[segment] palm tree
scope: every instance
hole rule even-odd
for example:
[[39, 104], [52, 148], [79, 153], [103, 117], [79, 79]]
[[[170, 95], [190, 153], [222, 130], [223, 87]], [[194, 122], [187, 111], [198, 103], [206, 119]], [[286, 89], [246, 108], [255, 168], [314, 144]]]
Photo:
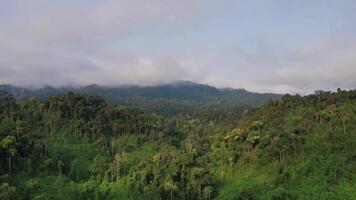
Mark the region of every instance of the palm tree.
[[251, 126], [254, 128], [256, 128], [259, 134], [260, 136], [261, 134], [261, 129], [263, 126], [263, 122], [259, 121], [254, 121]]
[[6, 150], [8, 154], [8, 167], [9, 173], [11, 173], [12, 167], [12, 157], [14, 157], [16, 155], [17, 151], [15, 147], [16, 143], [16, 137], [12, 136], [8, 136], [1, 140], [0, 146]]
[[62, 168], [64, 165], [63, 161], [62, 160], [60, 156], [59, 159], [57, 163], [57, 165], [59, 172], [59, 176], [63, 175], [62, 174]]
[[116, 181], [118, 181], [120, 176], [120, 169], [122, 164], [123, 158], [124, 157], [119, 154], [121, 153], [117, 153], [115, 156], [114, 166], [116, 177]]
[[173, 190], [176, 190], [177, 188], [177, 187], [172, 180], [172, 178], [171, 177], [167, 177], [164, 184], [164, 189], [168, 192], [169, 190], [170, 194], [170, 199], [173, 200]]
[[349, 110], [345, 108], [341, 108], [338, 113], [339, 117], [342, 121], [343, 125], [343, 131], [345, 136], [346, 134], [346, 121], [348, 121], [350, 119], [351, 115], [351, 114], [350, 110]]
[[205, 198], [206, 200], [210, 200], [211, 198], [211, 193], [213, 192], [213, 188], [210, 186], [205, 187], [203, 190], [203, 194], [204, 192]]
[[311, 128], [312, 128], [313, 124], [313, 120], [310, 118], [305, 118], [301, 123], [301, 128], [302, 128], [306, 131], [307, 135], [309, 133]]

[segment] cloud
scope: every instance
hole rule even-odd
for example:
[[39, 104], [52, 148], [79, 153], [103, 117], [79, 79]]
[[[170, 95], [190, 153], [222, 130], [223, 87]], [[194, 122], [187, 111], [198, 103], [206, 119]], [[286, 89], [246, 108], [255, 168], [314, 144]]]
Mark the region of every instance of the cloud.
[[289, 91], [301, 93], [311, 93], [319, 89], [330, 90], [334, 90], [338, 88], [348, 89], [352, 89], [356, 88], [356, 56], [356, 38], [350, 35], [338, 34], [327, 40], [315, 42], [304, 46], [290, 53], [290, 54], [283, 63], [287, 67], [276, 70], [273, 74], [260, 79], [259, 83], [270, 85], [275, 87], [282, 86], [286, 86], [285, 90], [281, 92], [287, 92]]
[[256, 54], [250, 54], [240, 51], [237, 53], [240, 57], [235, 61], [235, 66], [244, 65], [243, 70], [237, 67], [232, 74], [237, 75], [246, 73], [245, 76], [240, 76], [236, 79], [224, 79], [219, 83], [216, 78], [210, 78], [207, 82], [224, 86], [233, 84], [238, 87], [244, 87], [254, 91], [258, 91], [262, 92], [266, 91], [282, 93], [294, 93], [305, 94], [312, 93], [317, 90], [336, 90], [337, 88], [348, 89], [356, 89], [356, 37], [352, 34], [336, 34], [324, 40], [314, 40], [311, 42], [307, 42], [278, 56], [273, 55], [273, 52], [265, 51], [264, 55]]
[[46, 85], [72, 85], [97, 83], [106, 85], [111, 84], [115, 85], [131, 83], [136, 84], [155, 84], [172, 80], [192, 78], [182, 65], [181, 61], [163, 53], [159, 56], [154, 58], [116, 47], [115, 44], [133, 35], [143, 33], [149, 33], [157, 29], [168, 31], [173, 28], [182, 28], [192, 26], [215, 12], [219, 12], [220, 4], [210, 0], [206, 1], [200, 0], [183, 0], [179, 1], [167, 0], [157, 0], [153, 1], [133, 0], [128, 1], [122, 0], [91, 1], [74, 3], [70, 1], [15, 1], [3, 3], [6, 7], [0, 16], [0, 69], [0, 83], [37, 86]]
[[31, 1], [15, 1], [8, 6], [6, 13], [8, 22], [3, 21], [2, 32], [7, 32], [18, 39], [31, 39], [31, 42], [58, 44], [64, 43], [73, 45], [78, 44], [82, 45], [82, 42], [97, 42], [97, 40], [104, 40], [119, 39], [130, 34], [147, 29], [153, 29], [162, 24], [166, 25], [171, 23], [175, 26], [182, 24], [190, 23], [197, 19], [202, 18], [218, 9], [213, 7], [219, 5], [213, 1], [194, 0], [190, 1], [186, 0], [179, 1], [169, 0], [157, 0], [153, 1], [133, 0], [107, 0], [95, 2], [79, 3], [76, 4], [70, 1]]
[[179, 80], [191, 80], [223, 87], [246, 88], [250, 90], [264, 92], [274, 92], [309, 93], [319, 89], [331, 90], [339, 87], [347, 89], [356, 88], [356, 24], [354, 10], [356, 4], [347, 0], [343, 3], [327, 2], [324, 6], [324, 1], [299, 1], [295, 4], [283, 3], [279, 1], [215, 0], [114, 0], [92, 1], [34, 1], [6, 0], [0, 2], [0, 84], [12, 84], [25, 86], [62, 85], [83, 85], [95, 83], [103, 85], [117, 85], [128, 84], [151, 85]]

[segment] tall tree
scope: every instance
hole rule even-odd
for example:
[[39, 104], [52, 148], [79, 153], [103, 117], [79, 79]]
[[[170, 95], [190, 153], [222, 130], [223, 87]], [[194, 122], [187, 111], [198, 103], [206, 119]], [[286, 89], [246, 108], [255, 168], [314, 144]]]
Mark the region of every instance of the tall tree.
[[1, 147], [7, 151], [8, 157], [8, 172], [11, 173], [12, 169], [12, 158], [16, 155], [17, 151], [16, 146], [16, 137], [14, 136], [7, 136], [1, 140]]

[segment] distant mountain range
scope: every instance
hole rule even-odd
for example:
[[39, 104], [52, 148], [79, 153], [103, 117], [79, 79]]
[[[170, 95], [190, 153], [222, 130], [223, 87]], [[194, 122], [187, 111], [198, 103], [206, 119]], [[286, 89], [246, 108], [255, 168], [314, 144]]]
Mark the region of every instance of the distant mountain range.
[[256, 93], [247, 91], [244, 89], [233, 89], [229, 88], [221, 89], [207, 85], [186, 81], [175, 82], [175, 83], [144, 87], [138, 86], [124, 86], [110, 87], [95, 85], [95, 84], [77, 88], [69, 87], [52, 87], [48, 86], [37, 89], [7, 85], [0, 85], [0, 90], [8, 93], [12, 95], [19, 101], [27, 99], [31, 97], [35, 97], [39, 99], [45, 99], [50, 96], [62, 94], [69, 92], [83, 92], [92, 95], [101, 96], [116, 104], [141, 109], [147, 111], [168, 115], [195, 110], [198, 108], [203, 109], [208, 107], [218, 109], [223, 108], [227, 108], [238, 105], [244, 105], [252, 107], [257, 107], [270, 100], [274, 100], [278, 99], [283, 95], [270, 93]]

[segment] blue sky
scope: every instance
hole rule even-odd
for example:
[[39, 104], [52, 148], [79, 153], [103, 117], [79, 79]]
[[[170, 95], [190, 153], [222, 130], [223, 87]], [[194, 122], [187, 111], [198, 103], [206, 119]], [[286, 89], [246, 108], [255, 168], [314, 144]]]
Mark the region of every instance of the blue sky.
[[51, 85], [56, 86], [96, 84], [107, 85], [120, 85], [125, 84], [152, 85], [180, 80], [189, 80], [221, 87], [245, 88], [253, 91], [268, 92], [310, 93], [317, 89], [332, 90], [337, 88], [352, 89], [356, 88], [356, 25], [356, 2], [349, 0], [302, 0], [298, 1], [266, 0], [116, 0], [90, 1], [43, 1], [0, 0], [0, 84], [11, 84], [29, 86]]

